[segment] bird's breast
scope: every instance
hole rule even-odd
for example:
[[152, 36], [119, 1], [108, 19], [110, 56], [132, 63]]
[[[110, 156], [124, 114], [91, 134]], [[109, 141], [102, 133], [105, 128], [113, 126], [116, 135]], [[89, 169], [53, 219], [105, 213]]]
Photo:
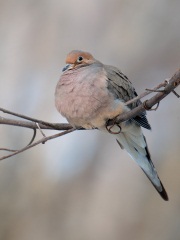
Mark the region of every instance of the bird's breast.
[[120, 112], [119, 106], [115, 106], [114, 96], [108, 91], [106, 77], [104, 71], [100, 70], [92, 73], [87, 71], [86, 69], [82, 69], [84, 70], [73, 72], [67, 73], [62, 75], [57, 85], [55, 95], [55, 100], [56, 106], [58, 110], [72, 125], [79, 126], [83, 126], [87, 128], [96, 127], [103, 125], [105, 120], [109, 119], [111, 115], [118, 115], [116, 111]]

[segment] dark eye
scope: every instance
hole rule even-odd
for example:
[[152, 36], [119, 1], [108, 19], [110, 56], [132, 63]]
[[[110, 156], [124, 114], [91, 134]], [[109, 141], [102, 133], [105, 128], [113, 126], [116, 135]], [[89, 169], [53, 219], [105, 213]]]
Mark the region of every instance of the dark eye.
[[82, 62], [83, 58], [82, 56], [79, 56], [77, 60], [78, 63]]

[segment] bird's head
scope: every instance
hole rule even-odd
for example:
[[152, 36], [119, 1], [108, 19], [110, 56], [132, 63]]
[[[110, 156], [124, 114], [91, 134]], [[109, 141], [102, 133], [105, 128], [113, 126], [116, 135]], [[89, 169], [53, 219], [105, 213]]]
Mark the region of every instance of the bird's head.
[[80, 67], [89, 65], [95, 62], [96, 61], [92, 55], [90, 53], [78, 50], [74, 50], [72, 51], [67, 55], [66, 59], [66, 63], [67, 65], [63, 68], [63, 72], [66, 71], [70, 70], [71, 69], [75, 69]]

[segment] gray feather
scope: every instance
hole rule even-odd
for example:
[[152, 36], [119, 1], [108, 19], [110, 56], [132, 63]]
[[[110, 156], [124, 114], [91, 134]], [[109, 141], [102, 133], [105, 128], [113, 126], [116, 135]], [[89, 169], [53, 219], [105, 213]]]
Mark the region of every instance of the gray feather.
[[[138, 96], [132, 84], [128, 78], [119, 70], [115, 67], [107, 65], [104, 66], [104, 67], [107, 73], [107, 79], [109, 92], [110, 90], [114, 95], [115, 99], [120, 99], [124, 102], [126, 102]], [[146, 117], [146, 111], [144, 111], [144, 112], [133, 118], [131, 120], [137, 124], [137, 125], [147, 129], [151, 131], [151, 127]], [[128, 106], [131, 110], [132, 109], [138, 106], [143, 103], [139, 100], [136, 101]]]

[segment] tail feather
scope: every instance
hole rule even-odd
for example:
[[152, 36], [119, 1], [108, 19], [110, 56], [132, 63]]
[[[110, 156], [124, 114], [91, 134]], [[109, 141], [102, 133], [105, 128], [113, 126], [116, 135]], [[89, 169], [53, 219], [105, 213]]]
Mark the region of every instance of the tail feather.
[[166, 201], [170, 200], [169, 199], [166, 191], [160, 179], [159, 178], [159, 177], [154, 166], [153, 162], [152, 162], [150, 154], [147, 143], [145, 136], [144, 137], [143, 135], [146, 146], [145, 148], [146, 152], [146, 155], [149, 162], [152, 166], [152, 167], [156, 173], [157, 176], [160, 182], [160, 184], [162, 189], [160, 192], [155, 185], [153, 183], [146, 173], [144, 172], [151, 182], [162, 198]]
[[119, 145], [126, 149], [126, 150], [129, 154], [136, 162], [141, 168], [151, 182], [152, 184], [164, 200], [168, 201], [168, 196], [164, 187], [159, 178], [155, 168], [151, 159], [149, 151], [147, 145], [146, 140], [142, 133], [141, 128], [137, 126], [134, 126], [133, 129], [131, 127], [131, 131], [128, 131], [120, 133], [117, 138], [117, 143], [118, 141]]
[[168, 201], [169, 199], [166, 191], [161, 181], [160, 182], [160, 178], [159, 180], [161, 188], [160, 190], [159, 187], [157, 187], [148, 175], [145, 171], [141, 168], [151, 182], [154, 187], [160, 195], [165, 201]]

